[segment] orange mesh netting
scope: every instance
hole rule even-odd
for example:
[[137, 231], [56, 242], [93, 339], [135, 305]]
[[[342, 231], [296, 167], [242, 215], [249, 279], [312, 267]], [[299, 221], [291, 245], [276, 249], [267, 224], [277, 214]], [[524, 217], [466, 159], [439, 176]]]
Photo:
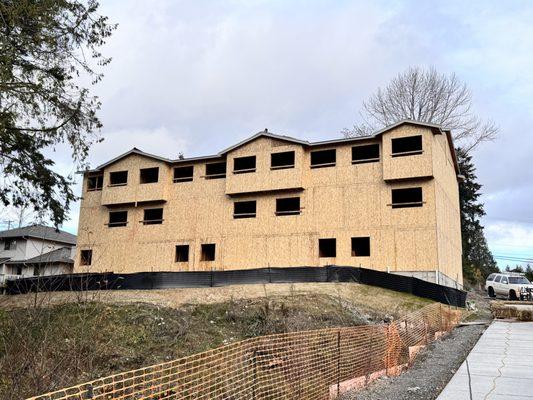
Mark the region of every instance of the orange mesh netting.
[[185, 400], [255, 400], [292, 399], [297, 400], [332, 399], [347, 390], [360, 387], [379, 376], [398, 374], [410, 361], [411, 356], [416, 350], [454, 328], [460, 320], [461, 311], [441, 304], [432, 304], [389, 324], [369, 325], [279, 334], [253, 338], [172, 361], [110, 376], [36, 397], [30, 400], [83, 400], [87, 399], [104, 400], [116, 399]]

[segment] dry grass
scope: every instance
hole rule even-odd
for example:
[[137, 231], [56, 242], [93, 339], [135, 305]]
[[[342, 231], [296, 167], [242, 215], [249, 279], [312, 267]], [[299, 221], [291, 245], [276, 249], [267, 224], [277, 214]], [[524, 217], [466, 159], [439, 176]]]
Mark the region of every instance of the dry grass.
[[[393, 316], [401, 315], [431, 303], [432, 301], [407, 294], [380, 288], [353, 283], [297, 283], [295, 284], [268, 284], [238, 285], [210, 288], [192, 288], [157, 290], [132, 290], [89, 292], [86, 296], [90, 299], [97, 299], [101, 302], [113, 304], [120, 304], [143, 303], [172, 308], [180, 307], [186, 304], [211, 304], [229, 301], [233, 299], [254, 299], [268, 297], [314, 294], [322, 294], [341, 299], [355, 305], [362, 311], [369, 312], [387, 313]], [[30, 306], [34, 301], [35, 294], [12, 296], [0, 296], [0, 308], [9, 309]], [[37, 294], [38, 298], [46, 298], [49, 304], [63, 304], [78, 301], [79, 294], [68, 292], [57, 292], [51, 296], [46, 293]]]
[[342, 326], [351, 326], [389, 321], [429, 304], [428, 300], [379, 288], [350, 283], [246, 285], [216, 288], [78, 293], [60, 293], [3, 297], [0, 302], [0, 399], [17, 399], [118, 372], [174, 359], [247, 338], [268, 334]]
[[491, 301], [491, 310], [494, 318], [507, 319], [516, 319], [520, 321], [533, 321], [533, 303], [529, 302], [511, 302], [513, 303], [502, 301]]

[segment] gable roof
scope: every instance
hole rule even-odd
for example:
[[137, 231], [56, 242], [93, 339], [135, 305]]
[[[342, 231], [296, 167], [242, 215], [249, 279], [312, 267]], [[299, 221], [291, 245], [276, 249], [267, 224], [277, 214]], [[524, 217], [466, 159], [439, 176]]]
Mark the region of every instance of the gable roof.
[[173, 160], [166, 158], [162, 157], [148, 153], [144, 152], [141, 150], [134, 147], [130, 150], [125, 153], [122, 154], [105, 163], [100, 165], [94, 169], [95, 171], [100, 170], [126, 157], [130, 155], [135, 154], [145, 157], [158, 160], [161, 161], [170, 163]]
[[259, 138], [264, 137], [270, 138], [291, 143], [293, 143], [305, 146], [309, 146], [310, 142], [303, 140], [297, 139], [289, 136], [274, 134], [269, 132], [266, 128], [264, 131], [261, 131], [250, 137], [236, 144], [225, 149], [218, 153], [219, 156], [229, 153], [229, 152], [238, 148]]
[[82, 171], [82, 173], [97, 172], [127, 156], [135, 154], [172, 164], [188, 163], [197, 161], [214, 160], [223, 158], [226, 154], [255, 140], [264, 137], [301, 145], [307, 147], [314, 147], [356, 142], [363, 140], [369, 140], [377, 138], [383, 134], [402, 125], [408, 124], [432, 129], [435, 134], [446, 134], [450, 147], [451, 152], [454, 159], [454, 163], [457, 174], [459, 174], [459, 169], [455, 155], [455, 151], [450, 131], [436, 124], [406, 119], [404, 119], [375, 132], [370, 135], [311, 142], [284, 135], [280, 135], [272, 133], [267, 130], [261, 131], [242, 141], [225, 149], [214, 155], [177, 159], [174, 160], [147, 153], [135, 148], [89, 171]]
[[0, 238], [8, 238], [29, 237], [41, 239], [55, 242], [59, 242], [74, 245], [76, 244], [76, 235], [60, 230], [56, 230], [56, 228], [38, 224], [12, 229], [0, 232]]
[[17, 263], [36, 264], [41, 264], [60, 263], [64, 263], [73, 264], [74, 262], [72, 258], [72, 247], [63, 247], [58, 249], [57, 249], [37, 256], [24, 261], [17, 261]]

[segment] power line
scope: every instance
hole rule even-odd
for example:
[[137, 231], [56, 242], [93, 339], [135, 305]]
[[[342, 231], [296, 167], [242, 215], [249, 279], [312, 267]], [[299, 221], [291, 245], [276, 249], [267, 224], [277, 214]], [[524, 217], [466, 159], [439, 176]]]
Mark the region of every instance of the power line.
[[533, 259], [533, 257], [527, 255], [523, 255], [523, 256], [518, 254], [518, 255], [496, 253], [492, 255], [495, 256], [508, 258], [512, 258], [527, 259]]
[[533, 263], [533, 259], [529, 259], [513, 258], [509, 257], [493, 256], [495, 259], [521, 263]]

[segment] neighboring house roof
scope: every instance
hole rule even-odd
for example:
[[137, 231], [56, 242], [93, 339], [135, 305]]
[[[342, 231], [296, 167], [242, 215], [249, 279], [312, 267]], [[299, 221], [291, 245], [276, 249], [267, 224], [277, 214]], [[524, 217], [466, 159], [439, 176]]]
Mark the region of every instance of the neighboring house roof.
[[66, 263], [73, 264], [74, 262], [72, 258], [72, 248], [68, 247], [64, 247], [42, 254], [24, 261], [18, 261], [15, 263], [36, 264]]
[[80, 171], [80, 173], [85, 173], [98, 172], [102, 170], [106, 167], [132, 154], [135, 154], [172, 164], [187, 163], [206, 160], [223, 158], [227, 153], [240, 147], [261, 137], [265, 137], [297, 144], [308, 147], [314, 147], [346, 143], [350, 143], [363, 140], [370, 140], [376, 138], [385, 133], [402, 125], [407, 124], [431, 128], [435, 133], [442, 134], [446, 134], [447, 138], [454, 161], [456, 171], [459, 175], [459, 171], [450, 130], [435, 124], [405, 119], [382, 129], [370, 135], [313, 142], [302, 140], [288, 136], [271, 133], [266, 129], [236, 144], [225, 149], [214, 155], [177, 159], [174, 160], [147, 153], [135, 148], [99, 166], [92, 170]]
[[30, 226], [12, 229], [0, 232], [0, 238], [7, 238], [28, 237], [63, 243], [74, 245], [76, 244], [76, 235], [51, 227], [38, 224], [30, 225]]

